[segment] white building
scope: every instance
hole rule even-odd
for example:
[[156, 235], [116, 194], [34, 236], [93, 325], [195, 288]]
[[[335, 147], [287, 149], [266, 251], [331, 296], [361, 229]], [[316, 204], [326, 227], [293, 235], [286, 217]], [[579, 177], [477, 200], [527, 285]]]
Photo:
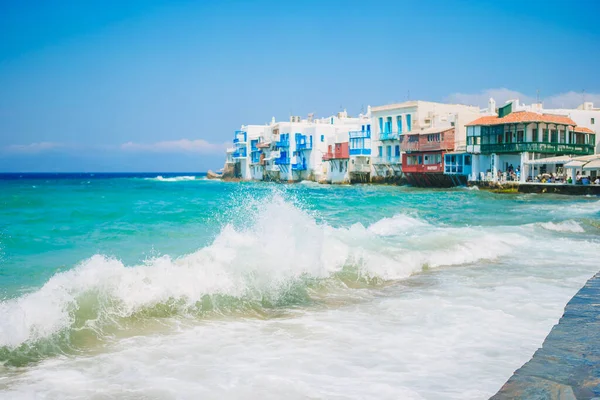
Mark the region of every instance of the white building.
[[456, 104], [450, 104], [422, 101], [408, 101], [403, 103], [374, 107], [371, 110], [373, 130], [372, 150], [373, 180], [400, 177], [402, 172], [402, 158], [401, 149], [402, 135], [408, 133], [415, 133], [439, 126], [435, 125], [446, 125], [455, 127], [455, 140], [457, 149], [464, 149], [466, 142], [466, 131], [465, 124], [475, 119], [481, 114], [478, 107]]
[[[368, 114], [357, 117], [349, 117], [346, 110], [328, 118], [315, 119], [311, 114], [305, 120], [297, 116], [291, 116], [289, 121], [282, 121], [278, 122], [273, 118], [271, 123], [263, 125], [246, 125], [234, 134], [234, 147], [228, 149], [226, 162], [232, 165], [235, 176], [249, 180], [298, 181], [306, 179], [318, 181], [330, 181], [332, 177], [327, 174], [332, 171], [329, 162], [323, 160], [324, 156], [328, 151], [328, 146], [336, 141], [348, 142], [349, 132], [370, 130]], [[361, 162], [354, 161], [356, 165], [368, 164], [363, 159], [369, 155], [361, 153], [354, 156]]]

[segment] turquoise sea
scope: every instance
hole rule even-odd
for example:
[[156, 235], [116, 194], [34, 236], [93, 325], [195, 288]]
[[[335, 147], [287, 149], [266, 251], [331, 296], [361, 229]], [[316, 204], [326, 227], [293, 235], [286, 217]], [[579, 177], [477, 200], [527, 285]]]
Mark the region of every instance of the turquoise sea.
[[0, 399], [484, 399], [495, 393], [514, 371], [530, 358], [562, 314], [564, 305], [600, 267], [600, 199], [596, 197], [502, 194], [467, 189], [431, 190], [392, 186], [329, 186], [305, 182], [293, 185], [221, 182], [190, 174], [144, 174], [118, 175], [78, 174], [70, 175], [0, 175]]

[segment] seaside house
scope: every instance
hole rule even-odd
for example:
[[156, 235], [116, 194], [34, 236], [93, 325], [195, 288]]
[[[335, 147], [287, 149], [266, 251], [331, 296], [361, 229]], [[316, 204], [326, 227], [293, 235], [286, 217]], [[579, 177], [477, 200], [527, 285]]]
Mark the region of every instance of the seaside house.
[[[516, 180], [525, 182], [545, 173], [563, 175], [564, 162], [556, 156], [570, 156], [563, 159], [575, 156], [593, 155], [596, 144], [595, 132], [586, 127], [578, 126], [574, 120], [564, 114], [552, 114], [542, 109], [541, 104], [528, 107], [519, 105], [518, 100], [511, 100], [497, 110], [497, 115], [483, 116], [467, 124], [467, 152], [472, 154], [472, 169], [470, 180], [475, 181], [482, 180], [493, 181]], [[547, 159], [547, 161], [532, 162], [532, 160]]]
[[[454, 147], [464, 148], [466, 137], [465, 124], [480, 115], [480, 111], [478, 107], [457, 104], [450, 104], [422, 101], [408, 101], [402, 103], [373, 107], [371, 111], [373, 131], [372, 150], [372, 181], [379, 181], [389, 179], [396, 179], [402, 176], [403, 170], [402, 143], [406, 137], [425, 132], [431, 129], [438, 130], [433, 133], [441, 133], [438, 128], [454, 127]], [[408, 169], [414, 170], [414, 166]], [[415, 140], [414, 136], [411, 140]]]
[[[370, 117], [365, 116], [364, 121], [361, 121], [361, 129], [357, 131], [350, 131], [348, 135], [349, 143], [349, 177], [350, 182], [369, 182], [371, 175], [371, 155], [372, 151], [371, 136], [371, 124]], [[370, 115], [370, 109], [369, 111], [367, 115]]]
[[455, 186], [457, 183], [453, 180], [451, 175], [445, 175], [443, 162], [445, 153], [454, 151], [455, 143], [455, 126], [442, 126], [440, 127], [434, 127], [414, 132], [401, 135], [402, 166], [402, 170], [408, 182], [414, 186], [429, 187], [438, 187]]
[[[325, 118], [315, 119], [311, 113], [305, 120], [298, 116], [291, 116], [289, 121], [277, 121], [273, 118], [269, 124], [261, 125], [247, 125], [235, 132], [233, 147], [228, 149], [226, 167], [233, 172], [228, 175], [250, 180], [297, 181], [306, 179], [318, 181], [327, 181], [329, 164], [324, 164], [323, 155], [328, 153], [328, 146], [333, 145], [335, 141], [345, 142], [348, 147], [349, 132], [358, 132], [370, 130], [370, 118], [368, 114], [350, 118], [345, 110], [335, 115]], [[362, 138], [355, 142], [357, 154], [353, 154], [353, 164], [361, 167], [369, 165], [370, 140]]]

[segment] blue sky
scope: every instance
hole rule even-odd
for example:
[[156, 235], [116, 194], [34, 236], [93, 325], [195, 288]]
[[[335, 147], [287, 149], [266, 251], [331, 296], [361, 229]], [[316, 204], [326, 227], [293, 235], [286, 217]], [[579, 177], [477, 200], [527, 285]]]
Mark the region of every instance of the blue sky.
[[323, 117], [346, 107], [351, 114], [358, 114], [362, 107], [412, 99], [484, 104], [491, 94], [500, 102], [515, 96], [528, 103], [539, 92], [546, 106], [576, 106], [583, 98], [600, 104], [600, 81], [598, 77], [600, 32], [598, 1], [387, 1], [370, 2], [336, 1], [126, 1], [21, 1], [0, 2], [0, 171], [202, 171], [221, 168], [224, 160], [223, 148], [242, 123], [266, 123], [273, 116], [282, 119], [311, 112]]

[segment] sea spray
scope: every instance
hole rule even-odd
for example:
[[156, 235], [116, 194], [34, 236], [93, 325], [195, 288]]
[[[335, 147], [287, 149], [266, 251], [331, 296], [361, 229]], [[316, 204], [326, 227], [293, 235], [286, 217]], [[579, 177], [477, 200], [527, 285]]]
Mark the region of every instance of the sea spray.
[[[128, 319], [142, 317], [160, 318], [182, 315], [204, 317], [213, 313], [229, 313], [246, 310], [251, 314], [274, 307], [285, 307], [311, 302], [310, 290], [320, 287], [346, 285], [340, 278], [371, 281], [404, 279], [423, 268], [456, 265], [494, 258], [508, 251], [507, 240], [523, 242], [523, 238], [509, 236], [489, 238], [495, 245], [493, 250], [482, 248], [476, 242], [489, 236], [471, 228], [449, 229], [454, 232], [450, 240], [447, 227], [433, 227], [417, 218], [399, 215], [379, 221], [366, 228], [359, 224], [349, 228], [335, 228], [319, 223], [305, 211], [277, 191], [262, 197], [245, 197], [233, 213], [244, 218], [236, 224], [226, 223], [211, 245], [191, 254], [174, 259], [168, 256], [150, 258], [145, 264], [127, 267], [118, 259], [97, 255], [82, 262], [74, 269], [54, 275], [39, 291], [0, 303], [0, 313], [5, 316], [0, 325], [0, 346], [9, 349], [58, 337], [61, 343], [80, 335], [96, 335], [101, 338], [126, 325]], [[428, 240], [436, 240], [440, 249], [433, 251], [417, 250]], [[406, 236], [407, 229], [420, 233], [417, 238]], [[395, 246], [385, 238], [395, 234]]]

